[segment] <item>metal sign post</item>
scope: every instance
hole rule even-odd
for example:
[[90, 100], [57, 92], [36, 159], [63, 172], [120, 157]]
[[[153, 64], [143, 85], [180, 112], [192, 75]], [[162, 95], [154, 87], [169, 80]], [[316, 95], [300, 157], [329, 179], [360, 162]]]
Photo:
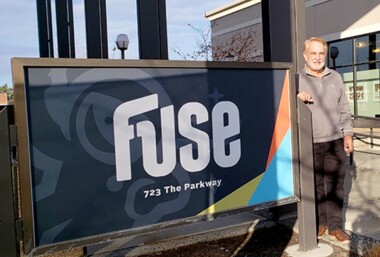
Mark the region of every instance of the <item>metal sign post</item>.
[[298, 117], [299, 149], [300, 171], [300, 196], [301, 200], [298, 204], [299, 239], [301, 251], [306, 251], [317, 248], [316, 221], [315, 192], [314, 180], [313, 161], [312, 134], [312, 130], [311, 113], [307, 106], [299, 99], [297, 97], [298, 111]]

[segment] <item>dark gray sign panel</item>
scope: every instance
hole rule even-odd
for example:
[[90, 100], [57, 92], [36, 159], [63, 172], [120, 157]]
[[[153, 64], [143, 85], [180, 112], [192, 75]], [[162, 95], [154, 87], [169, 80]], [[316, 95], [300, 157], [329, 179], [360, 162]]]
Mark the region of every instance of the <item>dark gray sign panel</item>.
[[89, 61], [67, 61], [39, 64], [40, 60], [27, 60], [27, 66], [22, 60], [13, 64], [17, 74], [15, 83], [20, 139], [20, 150], [23, 185], [30, 181], [30, 203], [24, 203], [24, 212], [32, 212], [25, 222], [31, 226], [25, 235], [38, 247], [108, 233], [143, 227], [169, 221], [283, 200], [294, 196], [293, 175], [293, 156], [291, 110], [289, 83], [290, 72], [289, 67], [272, 68], [267, 65], [246, 65], [241, 68], [234, 68], [202, 63], [191, 63], [185, 66], [183, 62], [155, 62], [149, 65], [138, 62], [127, 65], [113, 62], [101, 61], [96, 65]]

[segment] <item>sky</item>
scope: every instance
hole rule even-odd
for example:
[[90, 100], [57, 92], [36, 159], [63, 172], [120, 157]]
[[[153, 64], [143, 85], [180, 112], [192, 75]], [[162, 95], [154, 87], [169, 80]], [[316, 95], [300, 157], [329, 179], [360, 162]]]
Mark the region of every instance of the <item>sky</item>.
[[[39, 49], [36, 4], [36, 0], [0, 0], [0, 86], [6, 84], [12, 87], [11, 63], [11, 59], [15, 57], [39, 57]], [[188, 24], [203, 30], [207, 30], [210, 25], [210, 21], [204, 17], [205, 13], [237, 0], [166, 0], [167, 14], [168, 45], [169, 59], [174, 60], [183, 59], [172, 50], [179, 49], [185, 53], [191, 53], [197, 49], [197, 43], [200, 39], [199, 33], [192, 29]], [[125, 53], [125, 59], [138, 59], [136, 0], [106, 0], [108, 45], [109, 51], [109, 59], [120, 59], [120, 52], [115, 46], [115, 41], [118, 34], [127, 34], [130, 40], [129, 48]], [[73, 0], [73, 9], [75, 38], [76, 58], [86, 58], [85, 30], [84, 13], [84, 0]], [[51, 0], [52, 5], [54, 44], [55, 57], [57, 55], [54, 0]]]

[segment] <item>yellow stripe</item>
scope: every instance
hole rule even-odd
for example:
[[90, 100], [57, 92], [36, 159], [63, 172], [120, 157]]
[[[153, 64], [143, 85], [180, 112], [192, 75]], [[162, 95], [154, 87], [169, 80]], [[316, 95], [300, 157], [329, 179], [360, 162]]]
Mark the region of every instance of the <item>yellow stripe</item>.
[[230, 209], [241, 207], [246, 207], [248, 203], [264, 175], [265, 172], [260, 175], [235, 191], [230, 194], [216, 203], [212, 205], [205, 210], [199, 213], [198, 215], [213, 214], [213, 213]]

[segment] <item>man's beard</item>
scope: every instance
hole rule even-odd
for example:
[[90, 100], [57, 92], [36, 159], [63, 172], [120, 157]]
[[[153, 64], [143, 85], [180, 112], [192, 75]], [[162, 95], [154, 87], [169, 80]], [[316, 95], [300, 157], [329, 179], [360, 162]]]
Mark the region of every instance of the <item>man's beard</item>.
[[323, 68], [325, 64], [325, 62], [320, 62], [322, 63], [312, 63], [312, 64], [311, 68], [316, 71], [318, 71], [322, 69], [323, 69]]

